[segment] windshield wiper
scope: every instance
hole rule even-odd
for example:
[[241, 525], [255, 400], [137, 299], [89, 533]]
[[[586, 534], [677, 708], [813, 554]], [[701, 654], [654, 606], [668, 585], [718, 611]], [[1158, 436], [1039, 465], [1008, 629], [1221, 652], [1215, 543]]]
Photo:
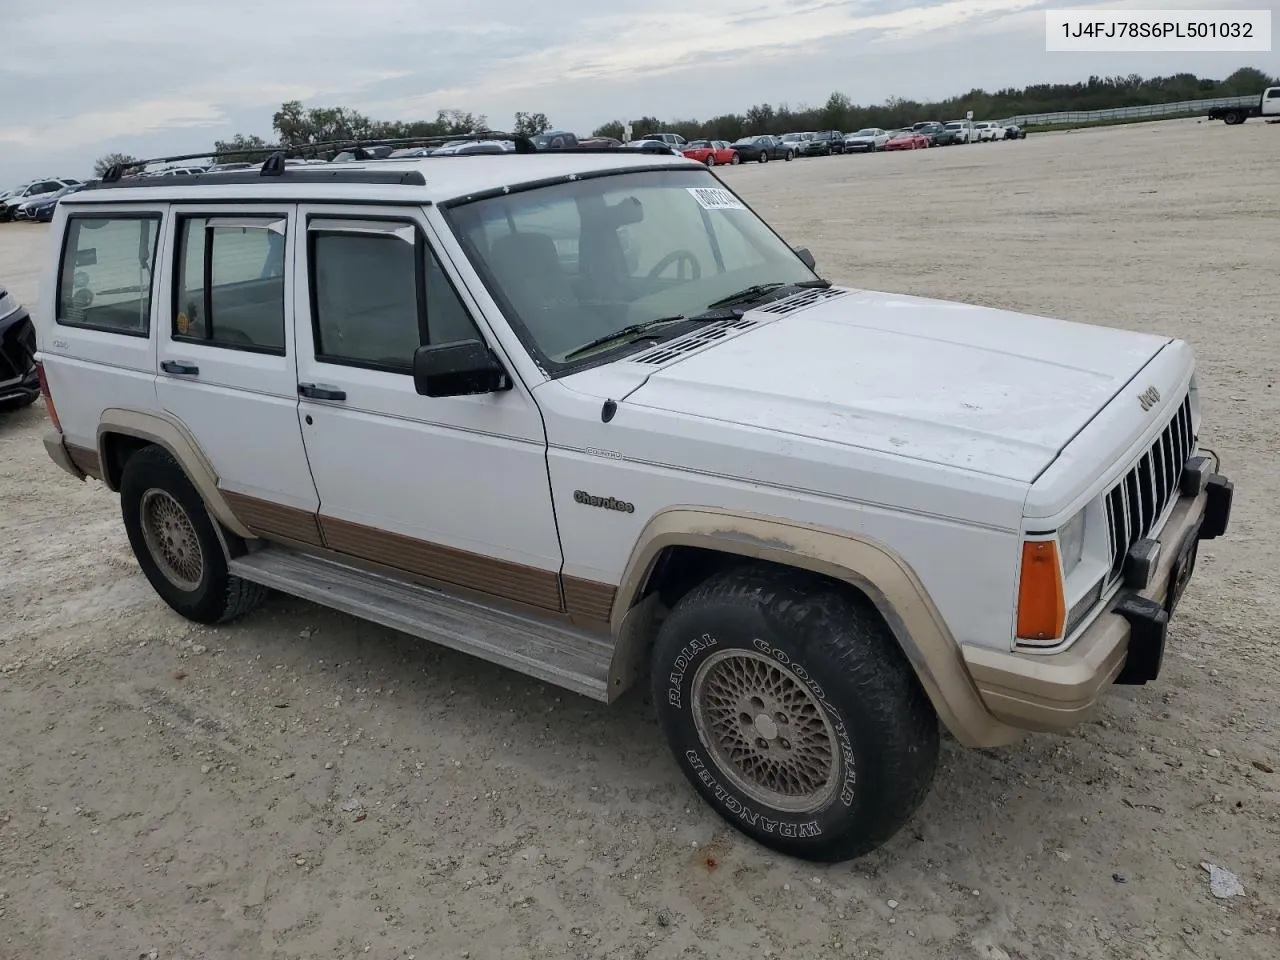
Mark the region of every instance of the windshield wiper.
[[567, 362], [595, 349], [617, 341], [626, 340], [629, 344], [653, 335], [657, 328], [690, 319], [683, 314], [658, 318], [641, 323], [628, 325], [613, 332], [596, 338], [567, 353], [563, 359]]
[[748, 287], [708, 304], [708, 310], [750, 300], [782, 287], [788, 287], [826, 289], [832, 285], [831, 281], [819, 278], [816, 279], [793, 282], [775, 282], [755, 285]]

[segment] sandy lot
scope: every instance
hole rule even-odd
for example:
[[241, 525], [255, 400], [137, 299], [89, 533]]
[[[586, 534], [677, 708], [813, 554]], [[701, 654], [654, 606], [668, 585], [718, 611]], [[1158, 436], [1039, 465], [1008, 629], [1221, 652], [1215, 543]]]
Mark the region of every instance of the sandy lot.
[[[278, 598], [245, 621], [212, 631], [183, 622], [153, 595], [129, 552], [114, 499], [101, 485], [76, 483], [48, 462], [37, 439], [46, 419], [41, 405], [0, 420], [0, 957], [18, 960], [263, 957], [480, 958], [873, 957], [877, 958], [1266, 957], [1280, 956], [1280, 660], [1274, 624], [1280, 616], [1280, 388], [1279, 190], [1274, 189], [1280, 127], [1172, 122], [928, 151], [743, 166], [722, 173], [794, 242], [811, 246], [825, 275], [852, 285], [952, 298], [1189, 338], [1200, 355], [1207, 441], [1221, 456], [1239, 491], [1232, 532], [1209, 548], [1177, 618], [1164, 676], [1146, 688], [1117, 688], [1095, 720], [1068, 737], [1033, 736], [1005, 750], [965, 751], [948, 742], [934, 790], [913, 822], [885, 848], [855, 863], [820, 868], [772, 855], [726, 828], [682, 780], [638, 691], [613, 709], [306, 604]], [[21, 224], [0, 226], [0, 279], [32, 302], [47, 232]], [[1211, 896], [1202, 860], [1236, 872], [1246, 895], [1221, 902]]]

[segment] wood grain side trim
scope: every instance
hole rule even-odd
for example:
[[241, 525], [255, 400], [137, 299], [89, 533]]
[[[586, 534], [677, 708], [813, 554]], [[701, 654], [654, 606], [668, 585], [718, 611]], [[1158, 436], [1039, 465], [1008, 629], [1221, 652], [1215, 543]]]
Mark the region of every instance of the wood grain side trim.
[[319, 519], [324, 542], [329, 549], [445, 583], [467, 588], [548, 611], [562, 612], [558, 573], [439, 545], [351, 522], [321, 515]]
[[307, 511], [220, 489], [222, 496], [237, 519], [256, 536], [268, 539], [279, 537], [314, 546], [324, 546], [316, 515]]
[[98, 480], [103, 480], [101, 459], [96, 449], [65, 443], [64, 445], [73, 464], [85, 475]]
[[575, 623], [582, 626], [595, 626], [609, 623], [617, 588], [613, 585], [569, 577], [562, 577], [562, 583], [566, 610]]

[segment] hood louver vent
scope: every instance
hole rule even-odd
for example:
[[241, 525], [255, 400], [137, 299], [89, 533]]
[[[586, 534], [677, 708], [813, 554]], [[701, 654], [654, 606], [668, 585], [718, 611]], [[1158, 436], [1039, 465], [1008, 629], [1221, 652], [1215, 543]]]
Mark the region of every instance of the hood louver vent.
[[813, 289], [769, 303], [756, 309], [762, 312], [777, 315], [785, 315], [814, 305], [823, 302], [847, 295], [850, 291], [846, 289], [833, 287], [825, 289]]
[[744, 317], [739, 317], [734, 319], [715, 323], [683, 337], [670, 341], [632, 358], [632, 362], [654, 365], [661, 365], [677, 357], [699, 349], [724, 338], [734, 331], [740, 331], [756, 326], [758, 322]]

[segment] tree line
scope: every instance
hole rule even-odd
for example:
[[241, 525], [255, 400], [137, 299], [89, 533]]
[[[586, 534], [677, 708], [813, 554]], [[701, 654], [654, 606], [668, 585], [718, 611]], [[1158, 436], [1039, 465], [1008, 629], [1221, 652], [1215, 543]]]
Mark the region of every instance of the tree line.
[[[1149, 105], [1199, 99], [1255, 95], [1280, 80], [1248, 66], [1219, 81], [1188, 73], [1146, 78], [1136, 74], [1111, 77], [1092, 76], [1086, 81], [1069, 84], [1039, 84], [990, 92], [978, 88], [937, 102], [892, 98], [879, 105], [858, 105], [845, 93], [834, 91], [820, 107], [758, 104], [741, 113], [729, 113], [703, 120], [646, 116], [632, 120], [634, 137], [663, 130], [678, 133], [689, 139], [704, 138], [733, 141], [742, 136], [816, 129], [850, 131], [867, 127], [893, 129], [924, 120], [952, 120], [972, 110], [976, 119], [1000, 119], [1017, 115]], [[297, 100], [283, 103], [271, 119], [275, 140], [269, 143], [260, 136], [239, 134], [213, 145], [221, 160], [261, 160], [265, 152], [277, 147], [296, 148], [334, 141], [419, 138], [460, 135], [488, 128], [487, 116], [457, 109], [439, 110], [434, 120], [378, 121], [347, 107], [305, 107]], [[539, 135], [552, 127], [545, 112], [516, 112], [511, 133], [524, 136]], [[592, 135], [623, 139], [623, 121], [617, 119], [593, 129]], [[98, 177], [113, 163], [136, 163], [136, 159], [120, 153], [99, 158], [94, 168]]]

